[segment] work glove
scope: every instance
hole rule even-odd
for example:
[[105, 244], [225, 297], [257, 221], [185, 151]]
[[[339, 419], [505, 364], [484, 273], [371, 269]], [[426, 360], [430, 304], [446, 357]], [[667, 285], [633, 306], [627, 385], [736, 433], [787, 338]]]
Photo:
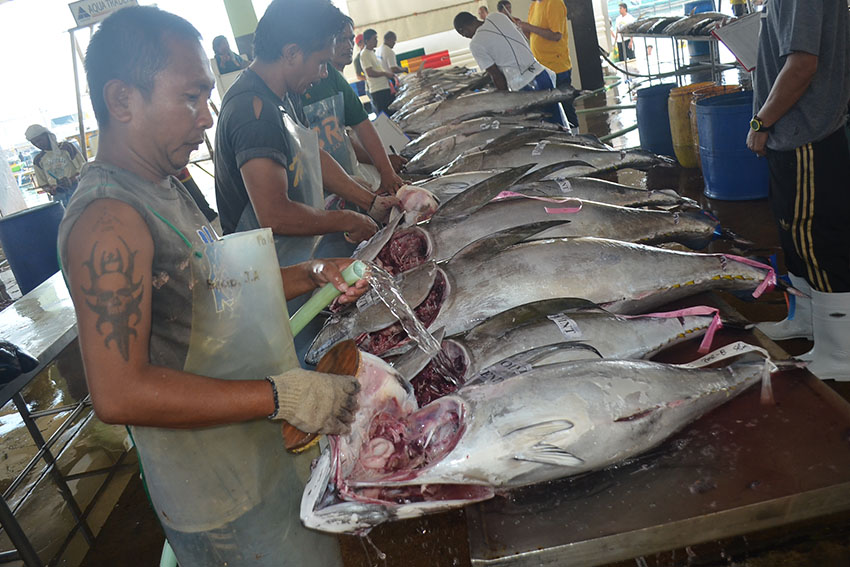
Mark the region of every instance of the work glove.
[[269, 418], [284, 420], [305, 433], [336, 434], [344, 434], [348, 432], [358, 407], [357, 397], [360, 387], [355, 377], [315, 372], [296, 368], [279, 375], [267, 377], [274, 390], [277, 411]]

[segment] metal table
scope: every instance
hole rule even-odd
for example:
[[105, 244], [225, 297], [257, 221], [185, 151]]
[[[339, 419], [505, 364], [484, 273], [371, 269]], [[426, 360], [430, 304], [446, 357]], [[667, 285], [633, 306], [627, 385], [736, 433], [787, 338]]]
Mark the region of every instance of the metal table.
[[[688, 69], [685, 64], [686, 58], [679, 45], [680, 41], [707, 42], [709, 46], [709, 59], [708, 64], [710, 69], [713, 82], [720, 82], [722, 71], [735, 67], [733, 65], [720, 64], [718, 40], [712, 36], [695, 36], [683, 35], [671, 36], [667, 35], [635, 33], [631, 34], [627, 33], [621, 35], [625, 39], [641, 38], [654, 40], [657, 75], [661, 76], [661, 67], [657, 48], [658, 39], [667, 39], [672, 40], [674, 72], [678, 86], [683, 86], [683, 77], [687, 74], [705, 69], [701, 68]], [[647, 70], [651, 70], [650, 56], [646, 54]], [[626, 72], [628, 72], [628, 62], [623, 60]]]
[[[466, 509], [471, 561], [476, 566], [559, 566], [584, 567], [602, 565], [850, 510], [850, 404], [803, 369], [774, 374], [775, 406], [760, 405], [757, 386], [690, 425], [651, 453], [617, 467], [579, 477], [521, 489]], [[757, 342], [764, 336], [740, 331], [718, 334], [716, 346], [738, 340]], [[664, 353], [664, 361], [677, 362], [698, 358], [680, 348]], [[781, 350], [767, 340], [772, 356], [780, 359]]]
[[[55, 408], [47, 411], [30, 413], [20, 392], [64, 349], [77, 337], [76, 320], [72, 302], [61, 273], [57, 273], [0, 313], [0, 336], [36, 357], [39, 363], [36, 369], [20, 376], [0, 389], [0, 406], [13, 401], [38, 449], [37, 453], [0, 499], [0, 523], [17, 550], [0, 552], [0, 562], [20, 559], [28, 567], [40, 567], [44, 565], [6, 502], [25, 477], [43, 459], [46, 465], [44, 475], [49, 474], [58, 487], [84, 537], [90, 544], [94, 542], [94, 537], [67, 484], [67, 480], [55, 465], [56, 460], [50, 448], [88, 402], [88, 398], [74, 407]], [[44, 439], [35, 421], [40, 416], [70, 410], [72, 414], [62, 427], [48, 440]]]

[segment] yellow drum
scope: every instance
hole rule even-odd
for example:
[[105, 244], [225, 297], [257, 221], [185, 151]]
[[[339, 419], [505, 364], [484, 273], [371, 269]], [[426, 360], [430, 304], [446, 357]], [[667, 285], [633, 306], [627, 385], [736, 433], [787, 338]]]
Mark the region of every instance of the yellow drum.
[[696, 165], [689, 167], [696, 167], [701, 166], [701, 162], [699, 150], [699, 137], [697, 123], [696, 106], [696, 102], [705, 98], [736, 92], [743, 91], [743, 87], [739, 85], [714, 85], [708, 84], [711, 86], [705, 86], [692, 92], [690, 98], [689, 113], [690, 130], [692, 145], [692, 153], [695, 157], [696, 161]]
[[668, 102], [668, 111], [674, 151], [677, 159], [682, 166], [688, 168], [698, 167], [697, 155], [699, 151], [695, 148], [689, 120], [690, 101], [692, 92], [712, 86], [712, 82], [702, 82], [676, 88], [670, 91]]

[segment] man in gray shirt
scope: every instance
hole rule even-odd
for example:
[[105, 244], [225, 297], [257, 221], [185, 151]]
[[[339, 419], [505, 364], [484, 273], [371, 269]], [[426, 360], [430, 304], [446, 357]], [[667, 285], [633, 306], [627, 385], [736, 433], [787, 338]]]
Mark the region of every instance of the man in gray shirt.
[[800, 358], [810, 361], [809, 370], [822, 379], [850, 380], [850, 204], [846, 174], [850, 153], [844, 128], [850, 96], [850, 17], [846, 0], [813, 0], [806, 2], [787, 0], [768, 0], [760, 34], [758, 62], [754, 78], [754, 114], [747, 140], [748, 147], [758, 155], [767, 157], [770, 170], [770, 197], [786, 262], [793, 285], [812, 298], [797, 298], [794, 317], [758, 327], [775, 340], [799, 337], [814, 339], [814, 349]]

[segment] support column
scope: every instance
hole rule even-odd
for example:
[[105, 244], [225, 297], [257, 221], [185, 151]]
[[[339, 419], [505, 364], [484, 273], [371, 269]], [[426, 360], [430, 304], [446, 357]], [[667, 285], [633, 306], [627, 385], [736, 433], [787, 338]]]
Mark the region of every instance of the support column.
[[578, 63], [578, 68], [573, 70], [573, 77], [579, 75], [582, 89], [594, 90], [604, 85], [593, 9], [592, 0], [566, 0], [568, 11], [568, 17], [572, 25], [573, 39], [575, 43], [575, 52]]
[[253, 35], [258, 22], [253, 5], [251, 0], [223, 0], [231, 27], [236, 43], [236, 51], [253, 59]]

